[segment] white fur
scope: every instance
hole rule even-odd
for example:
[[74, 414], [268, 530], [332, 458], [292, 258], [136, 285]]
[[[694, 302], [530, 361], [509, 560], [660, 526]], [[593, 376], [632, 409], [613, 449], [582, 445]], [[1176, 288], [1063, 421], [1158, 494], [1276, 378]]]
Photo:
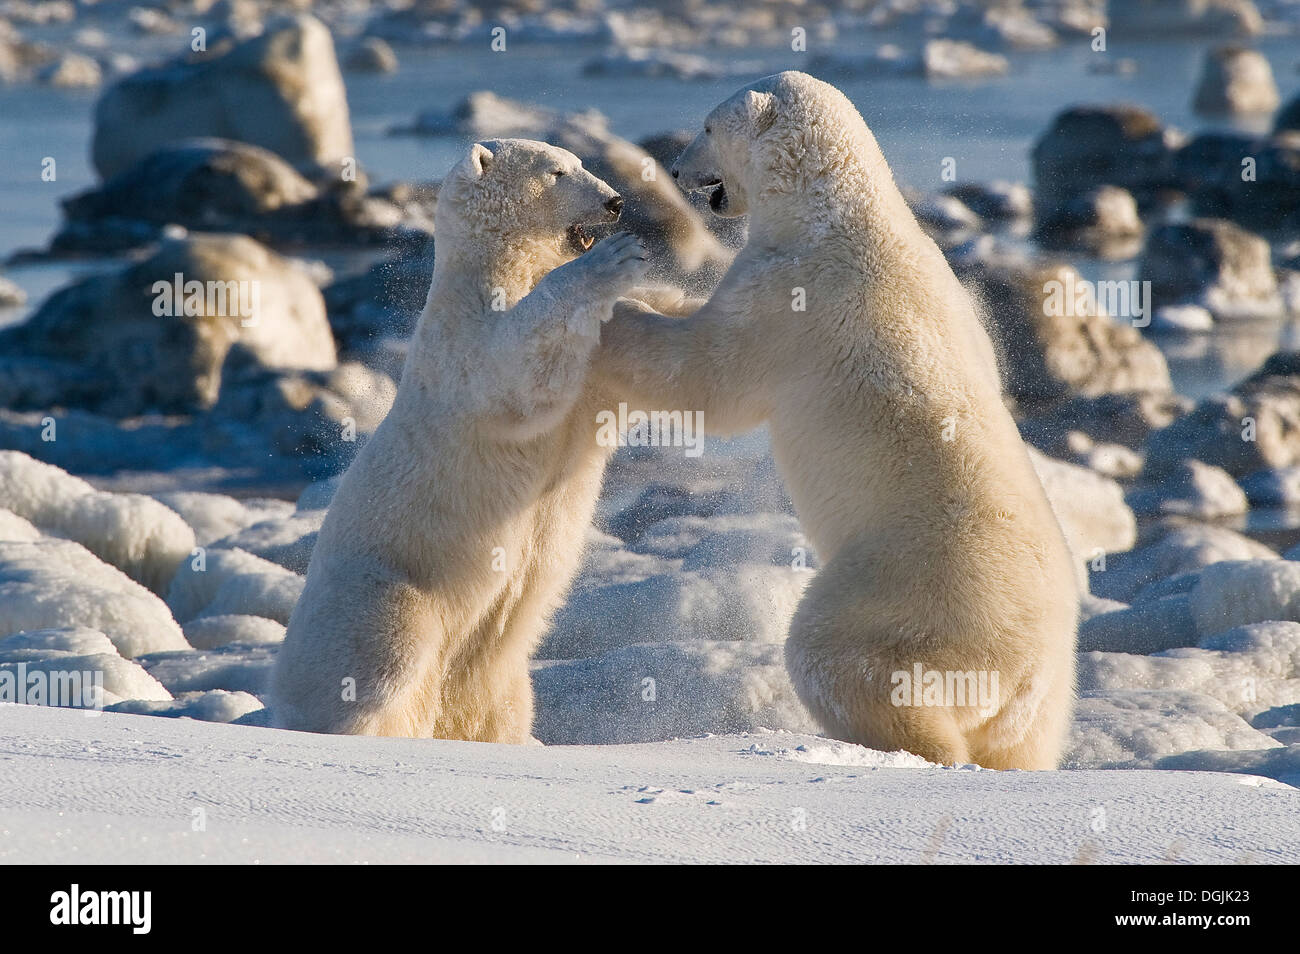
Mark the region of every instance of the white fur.
[[[976, 762], [989, 767], [1051, 768], [1059, 761], [1072, 706], [1077, 597], [1070, 559], [1060, 529], [1002, 398], [993, 348], [965, 291], [911, 214], [869, 129], [838, 89], [791, 71], [767, 78], [719, 106], [674, 168], [684, 188], [701, 188], [720, 180], [726, 193], [713, 206], [722, 214], [750, 213], [749, 240], [711, 298], [688, 319], [665, 318], [636, 303], [620, 303], [594, 366], [644, 406], [703, 410], [706, 430], [727, 435], [767, 423], [777, 464], [824, 567], [808, 587], [791, 626], [785, 654], [796, 691], [831, 736], [882, 750], [905, 749], [942, 764]], [[998, 673], [999, 694], [991, 713], [971, 706], [894, 706], [892, 675], [920, 663], [927, 670]], [[806, 311], [793, 309], [797, 288], [806, 294]]]
[[[613, 189], [585, 171], [573, 154], [541, 143], [507, 140], [476, 145], [442, 184], [436, 216], [436, 263], [428, 301], [415, 331], [394, 407], [342, 479], [312, 555], [305, 591], [292, 616], [272, 681], [273, 719], [279, 726], [317, 731], [527, 743], [534, 709], [527, 661], [576, 571], [609, 450], [596, 444], [595, 411], [610, 404], [585, 383], [590, 355], [616, 298], [644, 274], [644, 252], [636, 238], [621, 232], [576, 259], [564, 236], [569, 225], [612, 220]], [[345, 681], [355, 680], [355, 702], [346, 698]]]

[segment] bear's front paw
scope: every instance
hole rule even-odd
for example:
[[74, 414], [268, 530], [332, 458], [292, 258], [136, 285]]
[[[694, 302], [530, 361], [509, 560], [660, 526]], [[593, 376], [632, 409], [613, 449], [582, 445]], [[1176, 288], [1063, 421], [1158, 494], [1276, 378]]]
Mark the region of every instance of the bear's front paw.
[[575, 262], [588, 269], [593, 278], [607, 286], [611, 293], [618, 294], [643, 280], [648, 266], [648, 253], [638, 236], [622, 230], [600, 242]]

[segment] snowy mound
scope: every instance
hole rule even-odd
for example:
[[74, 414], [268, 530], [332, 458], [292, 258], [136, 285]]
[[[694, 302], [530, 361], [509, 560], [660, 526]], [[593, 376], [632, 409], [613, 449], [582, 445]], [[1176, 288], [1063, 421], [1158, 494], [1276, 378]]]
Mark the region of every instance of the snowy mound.
[[79, 542], [95, 555], [156, 592], [162, 592], [180, 562], [189, 555], [195, 544], [195, 533], [178, 514], [152, 498], [134, 494], [99, 493], [82, 480], [16, 451], [0, 451], [0, 505], [47, 533]]
[[164, 603], [157, 596], [79, 544], [67, 540], [44, 538], [30, 542], [0, 542], [0, 636], [51, 628], [86, 627], [103, 632], [126, 659], [148, 652], [188, 647], [181, 630]]
[[[172, 695], [138, 664], [122, 657], [105, 633], [90, 629], [73, 627], [30, 631], [0, 639], [0, 689], [4, 686], [6, 674], [14, 680], [14, 690], [20, 690], [27, 704], [57, 705], [63, 707], [97, 709], [133, 700], [155, 704], [171, 703]], [[78, 692], [66, 693], [58, 699], [60, 680], [70, 685], [69, 676], [83, 677], [87, 674], [91, 677], [81, 679]], [[38, 689], [46, 694], [39, 701], [33, 697], [33, 691]], [[52, 679], [32, 678], [36, 672]], [[98, 682], [99, 694], [91, 690]]]

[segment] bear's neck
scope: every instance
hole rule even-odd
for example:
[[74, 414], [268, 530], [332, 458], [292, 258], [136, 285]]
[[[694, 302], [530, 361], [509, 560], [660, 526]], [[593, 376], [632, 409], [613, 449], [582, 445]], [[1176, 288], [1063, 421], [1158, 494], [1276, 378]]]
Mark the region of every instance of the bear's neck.
[[883, 245], [910, 245], [920, 231], [885, 159], [865, 125], [852, 136], [831, 136], [813, 143], [804, 151], [792, 149], [782, 153], [776, 165], [759, 183], [750, 204], [749, 243], [766, 248], [799, 248], [824, 235], [851, 235], [857, 239]]
[[435, 237], [435, 265], [427, 301], [410, 341], [406, 370], [438, 366], [449, 347], [456, 349], [486, 340], [483, 327], [508, 314], [548, 273], [574, 257], [559, 237], [553, 240], [530, 240], [487, 234], [466, 237], [447, 227]]
[[515, 236], [489, 234], [476, 236], [472, 242], [457, 241], [455, 237], [435, 245], [435, 265], [431, 288], [430, 302], [445, 292], [454, 292], [458, 300], [468, 295], [482, 303], [482, 314], [489, 315], [511, 308], [526, 295], [551, 271], [575, 257], [562, 248], [563, 238], [543, 239], [526, 239]]

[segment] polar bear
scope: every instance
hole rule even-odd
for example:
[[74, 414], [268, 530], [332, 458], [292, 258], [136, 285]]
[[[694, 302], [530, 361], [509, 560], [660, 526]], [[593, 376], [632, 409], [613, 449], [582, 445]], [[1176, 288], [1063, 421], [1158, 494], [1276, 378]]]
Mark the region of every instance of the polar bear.
[[1077, 604], [1074, 567], [1058, 524], [1002, 397], [994, 350], [968, 295], [907, 207], [873, 135], [848, 99], [833, 87], [799, 72], [784, 72], [747, 87], [715, 109], [671, 172], [687, 190], [710, 190], [710, 206], [720, 215], [750, 214], [748, 240], [708, 302], [683, 319], [656, 313], [643, 303], [621, 302], [603, 333], [597, 368], [643, 406], [702, 411], [705, 429], [723, 435], [768, 425], [774, 457], [805, 530], [824, 564], [796, 608], [786, 646], [787, 666], [799, 697], [831, 736], [879, 749], [904, 749], [945, 765], [974, 762], [993, 768], [1053, 768], [1059, 760], [1072, 710]]
[[622, 232], [594, 245], [582, 226], [617, 220], [623, 200], [567, 151], [523, 139], [477, 143], [441, 186], [435, 217], [436, 262], [426, 305], [412, 338], [393, 408], [350, 467], [334, 496], [310, 561], [305, 589], [290, 619], [271, 682], [273, 725], [309, 731], [529, 743], [533, 709], [529, 657], [576, 571], [610, 449], [597, 443], [596, 413], [611, 403], [586, 382], [590, 356], [617, 297], [644, 276], [646, 254], [638, 238]]

